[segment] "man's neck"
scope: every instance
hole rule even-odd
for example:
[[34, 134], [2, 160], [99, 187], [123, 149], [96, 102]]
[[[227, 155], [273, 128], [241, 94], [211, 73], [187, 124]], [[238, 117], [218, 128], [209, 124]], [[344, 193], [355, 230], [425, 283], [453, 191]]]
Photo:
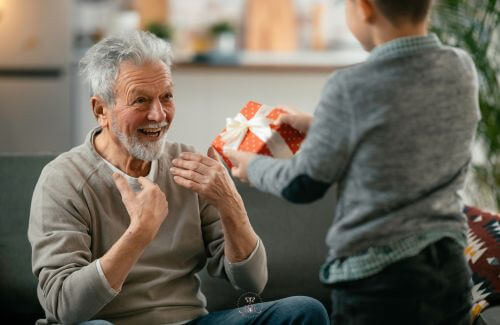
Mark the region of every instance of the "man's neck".
[[151, 164], [151, 161], [146, 161], [134, 158], [123, 146], [118, 139], [111, 134], [108, 129], [104, 128], [99, 133], [95, 135], [93, 144], [96, 151], [105, 159], [113, 165], [128, 175], [134, 177], [147, 176], [150, 170]]

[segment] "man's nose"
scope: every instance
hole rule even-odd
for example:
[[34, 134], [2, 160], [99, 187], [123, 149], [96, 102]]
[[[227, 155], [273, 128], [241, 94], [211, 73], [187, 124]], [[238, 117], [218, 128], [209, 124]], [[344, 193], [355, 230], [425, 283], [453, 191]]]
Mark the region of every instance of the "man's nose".
[[154, 100], [148, 114], [148, 119], [152, 121], [159, 122], [163, 122], [166, 118], [166, 111], [162, 104], [160, 100], [156, 99], [155, 102]]

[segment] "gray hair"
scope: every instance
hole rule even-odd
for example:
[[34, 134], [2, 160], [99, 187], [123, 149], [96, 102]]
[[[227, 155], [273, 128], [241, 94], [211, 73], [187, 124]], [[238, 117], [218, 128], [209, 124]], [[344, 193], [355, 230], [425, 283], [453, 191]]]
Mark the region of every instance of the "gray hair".
[[104, 99], [108, 105], [115, 105], [115, 84], [119, 69], [120, 64], [125, 61], [129, 61], [138, 66], [151, 62], [164, 62], [169, 72], [172, 61], [172, 51], [170, 45], [165, 41], [148, 32], [134, 30], [133, 31], [107, 37], [103, 39], [89, 49], [79, 63], [81, 73], [89, 84], [91, 96], [98, 96]]

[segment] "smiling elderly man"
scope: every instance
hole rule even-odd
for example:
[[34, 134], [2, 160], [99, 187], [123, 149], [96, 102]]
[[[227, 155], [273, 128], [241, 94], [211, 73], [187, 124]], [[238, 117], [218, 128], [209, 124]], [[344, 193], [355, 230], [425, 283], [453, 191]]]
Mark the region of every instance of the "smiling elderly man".
[[91, 105], [99, 126], [90, 132], [83, 144], [59, 156], [43, 169], [33, 195], [28, 236], [32, 246], [33, 272], [39, 279], [38, 296], [47, 316], [38, 323], [82, 323], [94, 319], [89, 323], [151, 324], [328, 324], [328, 317], [322, 305], [312, 298], [294, 297], [260, 304], [252, 315], [241, 315], [237, 309], [207, 314], [205, 297], [200, 290], [200, 282], [196, 275], [206, 264], [210, 275], [227, 279], [234, 287], [253, 292], [262, 292], [267, 280], [266, 252], [250, 223], [243, 202], [226, 170], [217, 159], [212, 149], [206, 156], [195, 153], [186, 145], [167, 142], [165, 136], [175, 113], [170, 67], [171, 53], [168, 44], [149, 33], [134, 32], [104, 39], [89, 50], [81, 62], [82, 71], [89, 81], [92, 96]]

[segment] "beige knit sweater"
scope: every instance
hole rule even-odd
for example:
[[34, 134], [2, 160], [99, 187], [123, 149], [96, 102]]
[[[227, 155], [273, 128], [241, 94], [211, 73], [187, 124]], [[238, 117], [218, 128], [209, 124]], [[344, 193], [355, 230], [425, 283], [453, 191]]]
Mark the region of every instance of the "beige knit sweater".
[[206, 265], [209, 273], [214, 276], [228, 279], [233, 285], [247, 291], [261, 292], [267, 282], [267, 264], [264, 246], [259, 240], [257, 247], [248, 259], [239, 263], [231, 264], [224, 258], [224, 238], [218, 211], [195, 193], [175, 184], [169, 172], [171, 160], [184, 151], [193, 151], [189, 146], [167, 142], [164, 155], [159, 159], [156, 182], [167, 197], [169, 204], [169, 214], [160, 228], [156, 237], [149, 245], [128, 276], [120, 292], [115, 292], [99, 272], [96, 263], [127, 229], [130, 220], [118, 190], [113, 182], [111, 169], [94, 149], [92, 138], [101, 129], [97, 128], [90, 132], [84, 144], [62, 154], [44, 168], [34, 191], [31, 208], [28, 235], [32, 248], [32, 263], [34, 275], [39, 278], [38, 297], [46, 313], [46, 318], [38, 323], [75, 323], [95, 318], [108, 320], [116, 324], [163, 324], [192, 319], [207, 313], [205, 296], [200, 290], [200, 281], [196, 274]]

